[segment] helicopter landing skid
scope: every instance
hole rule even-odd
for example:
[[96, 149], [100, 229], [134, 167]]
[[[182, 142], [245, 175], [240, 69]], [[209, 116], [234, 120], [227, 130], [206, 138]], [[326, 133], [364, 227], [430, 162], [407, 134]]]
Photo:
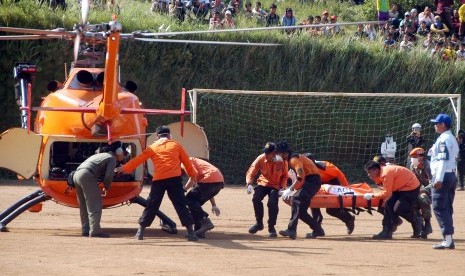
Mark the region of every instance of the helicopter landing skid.
[[0, 232], [8, 232], [6, 225], [18, 216], [31, 207], [37, 204], [50, 199], [42, 190], [38, 190], [23, 198], [5, 210], [0, 214]]
[[[176, 223], [172, 220], [166, 215], [162, 212], [158, 210], [156, 214], [160, 219], [160, 225], [162, 226], [162, 230], [170, 234], [177, 234], [177, 232]], [[147, 205], [147, 200], [140, 196], [138, 196], [130, 200], [132, 203], [136, 203], [144, 207], [148, 206]]]

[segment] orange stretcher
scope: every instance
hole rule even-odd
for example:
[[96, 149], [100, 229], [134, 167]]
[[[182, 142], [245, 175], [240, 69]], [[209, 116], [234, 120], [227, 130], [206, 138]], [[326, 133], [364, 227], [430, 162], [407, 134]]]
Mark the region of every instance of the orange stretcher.
[[[311, 200], [309, 208], [351, 208], [354, 213], [361, 208], [367, 209], [367, 212], [371, 214], [372, 208], [378, 207], [383, 205], [383, 201], [378, 197], [374, 196], [369, 200], [364, 198], [364, 194], [374, 194], [373, 189], [368, 184], [363, 182], [346, 186], [342, 186], [326, 184], [322, 184], [320, 189], [317, 193]], [[289, 200], [286, 204], [291, 204]]]

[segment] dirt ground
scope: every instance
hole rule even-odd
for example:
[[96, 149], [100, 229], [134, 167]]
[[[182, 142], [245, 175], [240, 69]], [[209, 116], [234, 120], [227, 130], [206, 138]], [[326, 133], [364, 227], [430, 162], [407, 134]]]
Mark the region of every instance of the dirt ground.
[[[211, 216], [216, 228], [207, 233], [207, 239], [189, 243], [184, 237], [185, 233], [166, 195], [161, 209], [177, 222], [180, 232], [176, 235], [165, 234], [156, 223], [147, 231], [145, 240], [139, 242], [133, 238], [138, 225], [137, 220], [142, 211], [142, 206], [134, 205], [104, 210], [102, 222], [105, 231], [112, 234], [112, 238], [106, 239], [80, 237], [79, 209], [68, 208], [51, 201], [45, 203], [41, 213], [25, 212], [8, 225], [9, 232], [0, 233], [0, 275], [242, 275], [369, 275], [461, 275], [465, 269], [465, 192], [457, 192], [455, 203], [455, 236], [456, 250], [433, 250], [431, 246], [442, 240], [436, 220], [433, 225], [434, 232], [428, 240], [410, 239], [411, 227], [405, 223], [396, 231], [393, 241], [373, 241], [370, 237], [381, 230], [381, 215], [376, 213], [372, 216], [364, 212], [356, 217], [356, 227], [353, 235], [347, 235], [344, 224], [326, 215], [323, 224], [327, 236], [313, 240], [305, 240], [305, 234], [311, 230], [303, 223], [299, 223], [297, 240], [280, 237], [273, 239], [268, 238], [266, 229], [254, 235], [247, 234], [248, 229], [254, 222], [251, 195], [247, 195], [245, 189], [227, 187], [217, 196], [217, 204], [221, 211], [220, 217]], [[0, 210], [3, 210], [24, 196], [38, 189], [32, 182], [2, 182], [0, 186]], [[285, 229], [290, 215], [290, 207], [281, 202], [277, 230]], [[141, 195], [146, 197], [150, 188], [146, 185]], [[208, 202], [206, 211], [211, 212]]]

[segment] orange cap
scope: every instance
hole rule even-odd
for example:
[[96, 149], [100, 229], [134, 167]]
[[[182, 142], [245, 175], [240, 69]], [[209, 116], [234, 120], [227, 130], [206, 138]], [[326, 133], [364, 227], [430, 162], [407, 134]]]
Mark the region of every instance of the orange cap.
[[415, 157], [424, 156], [424, 154], [425, 152], [423, 148], [419, 147], [412, 149], [409, 154], [410, 157]]

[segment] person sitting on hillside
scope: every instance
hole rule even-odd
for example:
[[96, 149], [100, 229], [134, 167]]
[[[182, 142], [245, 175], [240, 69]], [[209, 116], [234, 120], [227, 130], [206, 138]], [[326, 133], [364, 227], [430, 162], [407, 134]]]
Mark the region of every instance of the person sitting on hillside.
[[220, 20], [222, 20], [224, 16], [224, 12], [226, 7], [224, 3], [220, 0], [215, 0], [213, 1], [215, 2], [211, 3], [210, 14], [211, 12], [211, 17], [214, 17], [219, 11], [219, 16]]
[[222, 27], [225, 29], [233, 29], [235, 28], [234, 19], [233, 19], [231, 11], [227, 10], [225, 13], [225, 17], [221, 22]]
[[404, 34], [403, 39], [400, 44], [399, 47], [399, 51], [407, 51], [411, 50], [414, 46], [413, 42], [409, 40], [410, 36], [409, 34]]
[[191, 0], [187, 2], [186, 7], [187, 8], [189, 12], [189, 17], [192, 13], [198, 19], [202, 19], [206, 17], [209, 11], [209, 0]]
[[359, 24], [357, 27], [357, 31], [355, 32], [354, 37], [357, 39], [364, 39], [368, 38], [368, 34], [364, 31], [363, 26], [363, 24]]
[[257, 1], [255, 3], [254, 9], [253, 7], [252, 12], [253, 16], [264, 20], [268, 13], [263, 9], [261, 8], [262, 6], [261, 2]]
[[376, 39], [377, 35], [376, 31], [373, 24], [370, 23], [365, 25], [364, 30], [367, 34], [370, 41], [374, 41]]
[[449, 31], [448, 26], [447, 28], [446, 24], [442, 23], [441, 18], [440, 16], [435, 16], [435, 22], [432, 24], [430, 28], [432, 33], [436, 34], [445, 35], [450, 32]]
[[252, 8], [252, 3], [249, 1], [245, 3], [245, 10], [244, 8], [243, 13], [246, 18], [251, 18], [253, 17]]
[[446, 61], [455, 61], [456, 57], [456, 52], [453, 45], [452, 45], [450, 41], [447, 41], [446, 46], [443, 52], [442, 58]]
[[465, 42], [461, 42], [459, 46], [459, 50], [456, 51], [457, 60], [464, 61], [465, 61]]
[[423, 12], [420, 13], [418, 17], [419, 21], [425, 21], [427, 27], [430, 28], [430, 27], [435, 21], [434, 16], [431, 12], [431, 8], [427, 6], [426, 6]]
[[222, 28], [221, 19], [221, 13], [217, 11], [216, 11], [213, 16], [213, 17], [210, 18], [209, 23], [209, 29], [211, 30], [216, 29], [220, 29]]
[[452, 29], [453, 29], [452, 33], [457, 34], [459, 33], [460, 25], [460, 21], [458, 11], [457, 9], [454, 9], [453, 12], [451, 19], [452, 25]]
[[[282, 26], [295, 26], [297, 21], [296, 17], [293, 14], [293, 12], [291, 8], [286, 8], [286, 12], [281, 21]], [[287, 34], [291, 34], [295, 32], [296, 29], [294, 28], [287, 28], [289, 29], [285, 29], [285, 31]]]
[[419, 26], [418, 12], [417, 9], [413, 8], [410, 12], [410, 18], [413, 24], [414, 30], [413, 32], [417, 32], [416, 31]]
[[434, 41], [432, 33], [430, 33], [432, 32], [428, 33], [426, 38], [422, 45], [424, 49], [429, 50], [433, 49], [435, 47], [435, 43], [437, 43]]
[[[307, 25], [314, 24], [314, 17], [311, 15], [309, 15], [306, 19], [302, 20], [300, 24], [299, 22], [299, 25]], [[314, 28], [306, 28], [304, 29], [300, 29], [301, 31], [304, 30], [308, 33], [311, 34], [313, 34], [312, 31]]]
[[169, 15], [175, 19], [176, 19], [182, 22], [185, 20], [185, 16], [186, 12], [184, 5], [181, 1], [177, 0], [176, 0], [169, 4]]
[[413, 21], [412, 22], [410, 15], [412, 15], [408, 12], [406, 12], [405, 15], [404, 19], [400, 22], [399, 27], [399, 32], [401, 36], [405, 35], [403, 34], [414, 33], [416, 28], [415, 27]]
[[418, 29], [417, 30], [417, 34], [421, 36], [426, 37], [430, 31], [426, 24], [426, 21], [422, 20], [420, 23], [420, 25]]
[[398, 9], [399, 9], [398, 5], [397, 3], [393, 3], [391, 6], [391, 8], [389, 11], [389, 22], [397, 28], [398, 27], [400, 22], [399, 13]]
[[[342, 30], [341, 30], [340, 26], [336, 25], [337, 26], [327, 26], [325, 29], [325, 34], [330, 36], [338, 34], [340, 34]], [[330, 18], [330, 23], [333, 24], [337, 23], [337, 17], [336, 15], [332, 15]]]
[[389, 51], [394, 48], [396, 47], [396, 43], [394, 39], [393, 40], [393, 35], [392, 33], [388, 33], [386, 40], [384, 42], [384, 49], [385, 51]]
[[270, 13], [267, 14], [266, 19], [266, 25], [267, 27], [272, 26], [279, 26], [280, 22], [279, 20], [279, 16], [276, 13], [277, 5], [273, 3], [270, 7]]
[[329, 22], [329, 12], [325, 10], [322, 14], [321, 19], [321, 23], [324, 24], [330, 23]]
[[442, 40], [436, 42], [434, 47], [431, 52], [432, 59], [433, 58], [438, 58], [442, 59], [444, 48], [444, 41], [440, 41]]

